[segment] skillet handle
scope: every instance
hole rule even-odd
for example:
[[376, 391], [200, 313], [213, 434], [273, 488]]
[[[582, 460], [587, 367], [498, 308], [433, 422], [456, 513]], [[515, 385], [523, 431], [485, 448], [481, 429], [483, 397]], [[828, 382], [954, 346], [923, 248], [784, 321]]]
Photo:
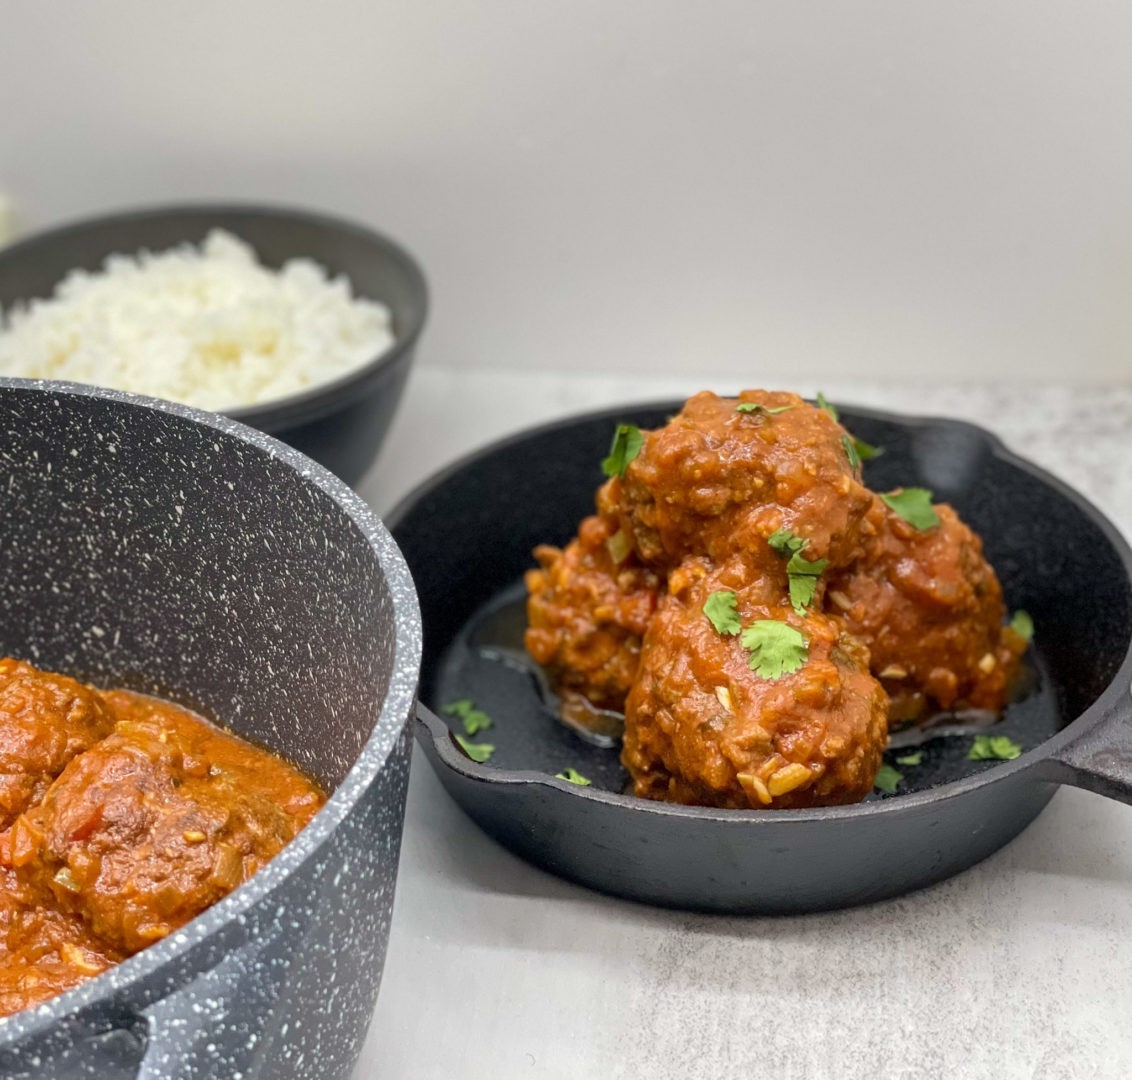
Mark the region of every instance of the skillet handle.
[[1084, 735], [1053, 754], [1050, 759], [1051, 771], [1050, 779], [1085, 789], [1132, 805], [1132, 696], [1126, 692], [1114, 702], [1096, 725]]

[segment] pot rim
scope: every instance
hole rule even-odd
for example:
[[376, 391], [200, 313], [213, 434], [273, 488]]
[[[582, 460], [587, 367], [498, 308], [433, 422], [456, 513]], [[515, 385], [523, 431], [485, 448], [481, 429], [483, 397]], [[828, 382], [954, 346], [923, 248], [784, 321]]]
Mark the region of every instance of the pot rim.
[[[612, 807], [664, 817], [718, 823], [735, 829], [785, 827], [818, 821], [831, 823], [917, 811], [995, 784], [1010, 782], [1029, 772], [1033, 781], [1045, 779], [1039, 772], [1064, 749], [1101, 724], [1119, 704], [1126, 701], [1132, 681], [1132, 641], [1114, 676], [1093, 702], [1054, 735], [1014, 759], [930, 789], [870, 803], [773, 811], [709, 808], [654, 801], [574, 784], [534, 770], [505, 769], [476, 763], [458, 750], [443, 720], [423, 708], [416, 729], [420, 738], [429, 738], [442, 765], [473, 782], [504, 786], [543, 785], [567, 795]], [[997, 435], [976, 423], [947, 417], [919, 416], [838, 402], [838, 408], [851, 421], [855, 417], [895, 423], [911, 429], [949, 428], [966, 430], [981, 439], [992, 456], [1033, 477], [1074, 504], [1103, 534], [1125, 567], [1125, 589], [1132, 587], [1132, 549], [1117, 528], [1100, 510], [1068, 484], [1009, 449]], [[467, 467], [536, 436], [588, 422], [608, 420], [612, 425], [644, 412], [677, 412], [684, 402], [664, 399], [589, 410], [530, 427], [496, 440], [465, 455], [425, 479], [402, 498], [384, 518], [393, 533], [407, 514]]]
[[[122, 209], [71, 220], [33, 233], [0, 250], [0, 266], [16, 267], [27, 252], [65, 242], [71, 237], [96, 229], [172, 217], [198, 217], [203, 225], [223, 215], [237, 215], [265, 220], [299, 221], [332, 233], [349, 234], [364, 241], [403, 274], [419, 306], [410, 315], [397, 311], [387, 298], [364, 296], [389, 308], [395, 322], [393, 343], [362, 366], [331, 381], [317, 383], [306, 390], [254, 404], [225, 409], [222, 414], [269, 432], [278, 432], [323, 418], [352, 400], [359, 386], [367, 385], [416, 345], [428, 316], [428, 285], [421, 266], [405, 248], [384, 234], [365, 225], [327, 213], [280, 204], [208, 200], [196, 202], [162, 204], [135, 209]], [[343, 272], [323, 266], [333, 277]], [[351, 291], [358, 296], [355, 283], [351, 280]], [[402, 318], [404, 326], [395, 324]]]
[[20, 1043], [65, 1020], [113, 999], [136, 1001], [143, 995], [129, 993], [163, 969], [171, 969], [199, 945], [226, 925], [246, 922], [251, 911], [260, 904], [325, 843], [376, 780], [411, 718], [416, 696], [422, 650], [421, 617], [414, 584], [399, 549], [385, 525], [352, 489], [322, 466], [270, 436], [227, 417], [180, 404], [119, 391], [67, 382], [0, 377], [0, 394], [7, 390], [30, 391], [52, 396], [100, 398], [124, 406], [166, 413], [211, 429], [249, 445], [275, 459], [326, 494], [365, 539], [374, 554], [392, 598], [393, 650], [389, 685], [371, 733], [351, 769], [310, 823], [252, 878], [172, 934], [91, 979], [40, 1004], [0, 1019], [0, 1045]]

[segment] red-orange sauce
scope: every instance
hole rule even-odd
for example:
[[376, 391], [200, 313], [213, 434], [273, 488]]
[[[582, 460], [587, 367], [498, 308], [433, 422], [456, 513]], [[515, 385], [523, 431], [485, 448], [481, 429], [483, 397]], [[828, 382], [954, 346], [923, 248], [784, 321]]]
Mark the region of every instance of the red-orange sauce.
[[0, 952], [0, 1015], [10, 1014], [62, 992], [170, 934], [252, 876], [307, 824], [326, 799], [318, 787], [293, 766], [168, 702], [125, 691], [98, 691], [65, 676], [40, 671], [19, 660], [0, 659]]

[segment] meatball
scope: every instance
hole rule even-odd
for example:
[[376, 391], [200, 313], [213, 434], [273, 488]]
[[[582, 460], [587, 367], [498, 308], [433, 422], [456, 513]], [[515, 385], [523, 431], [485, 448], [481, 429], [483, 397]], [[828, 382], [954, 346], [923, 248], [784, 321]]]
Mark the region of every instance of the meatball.
[[569, 717], [585, 726], [593, 708], [620, 711], [638, 668], [641, 640], [655, 610], [662, 583], [660, 576], [640, 564], [614, 519], [593, 515], [582, 522], [577, 537], [563, 549], [544, 545], [534, 551], [541, 568], [527, 572], [528, 622], [524, 643], [532, 657], [547, 668]]
[[689, 399], [682, 410], [664, 427], [645, 434], [642, 450], [628, 466], [617, 488], [623, 525], [639, 558], [647, 565], [670, 568], [689, 555], [703, 555], [719, 560], [737, 551], [758, 554], [766, 568], [777, 558], [764, 541], [782, 528], [805, 541], [808, 559], [827, 559], [835, 567], [846, 566], [861, 553], [861, 524], [872, 501], [850, 460], [849, 436], [827, 412], [811, 405], [795, 394], [744, 390], [737, 402], [705, 391]]
[[871, 515], [880, 525], [860, 564], [830, 581], [826, 604], [869, 649], [872, 668], [892, 698], [892, 722], [913, 721], [933, 711], [975, 708], [997, 712], [1003, 709], [1026, 642], [1003, 624], [1005, 610], [1000, 583], [983, 555], [981, 541], [947, 504], [935, 506], [940, 525], [921, 531], [878, 501]]
[[[622, 756], [638, 796], [690, 804], [734, 808], [806, 807], [856, 802], [870, 793], [887, 739], [887, 696], [869, 672], [867, 654], [856, 640], [844, 634], [838, 620], [812, 610], [798, 617], [775, 580], [759, 577], [734, 560], [716, 571], [705, 561], [691, 560], [672, 574], [669, 590], [645, 635], [638, 678], [626, 702], [626, 728]], [[704, 604], [715, 591], [733, 591], [737, 613], [744, 629], [763, 622], [800, 631], [806, 648], [799, 667], [773, 678], [752, 670], [752, 656], [739, 633], [721, 633], [704, 612]]]
[[6, 829], [18, 815], [41, 799], [49, 786], [72, 758], [92, 745], [113, 729], [114, 719], [96, 691], [66, 676], [41, 671], [19, 660], [0, 658], [0, 829]]
[[20, 882], [12, 870], [0, 866], [0, 1016], [5, 1016], [35, 1003], [46, 1000], [109, 968], [124, 957], [96, 939], [78, 916], [57, 911], [43, 905], [33, 889]]
[[232, 756], [236, 740], [198, 721], [192, 726], [168, 726], [139, 704], [105, 739], [73, 760], [49, 789], [42, 803], [17, 819], [10, 833], [10, 862], [28, 885], [49, 890], [61, 912], [81, 915], [91, 930], [110, 947], [130, 954], [167, 935], [248, 879], [293, 837], [318, 808], [319, 797], [301, 798], [292, 807], [272, 800], [273, 769], [294, 774], [284, 762], [258, 763], [254, 776]]

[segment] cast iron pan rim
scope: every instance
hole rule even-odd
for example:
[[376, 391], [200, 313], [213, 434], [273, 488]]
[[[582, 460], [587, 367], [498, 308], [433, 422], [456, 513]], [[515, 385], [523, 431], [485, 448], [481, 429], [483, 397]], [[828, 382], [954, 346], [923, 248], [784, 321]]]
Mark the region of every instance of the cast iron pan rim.
[[[372, 379], [416, 346], [428, 313], [428, 286], [422, 269], [406, 249], [388, 237], [368, 227], [330, 214], [277, 204], [207, 201], [183, 204], [166, 204], [134, 210], [121, 210], [74, 220], [33, 234], [0, 250], [0, 265], [16, 266], [27, 251], [66, 242], [70, 236], [92, 229], [177, 216], [197, 217], [205, 225], [222, 215], [239, 215], [266, 220], [289, 219], [313, 225], [329, 232], [350, 234], [365, 241], [404, 273], [418, 299], [419, 310], [404, 326], [396, 325], [394, 343], [362, 367], [330, 381], [319, 383], [310, 389], [257, 404], [225, 410], [224, 415], [272, 433], [316, 420], [341, 408], [351, 397], [350, 391]], [[386, 298], [366, 296], [372, 300], [390, 306]], [[338, 273], [327, 266], [333, 277]]]
[[113, 984], [99, 975], [42, 1004], [0, 1019], [0, 1042], [17, 1042], [97, 1006], [109, 997], [123, 998], [161, 968], [171, 967], [224, 926], [235, 921], [244, 926], [254, 908], [263, 902], [325, 843], [378, 776], [412, 714], [422, 654], [421, 617], [414, 586], [406, 564], [389, 531], [368, 506], [342, 481], [306, 456], [259, 431], [221, 415], [144, 396], [68, 382], [0, 377], [0, 388], [33, 391], [48, 397], [65, 396], [99, 398], [139, 409], [162, 412], [191, 421], [247, 443], [288, 467], [305, 481], [321, 490], [342, 510], [375, 553], [391, 595], [406, 602], [392, 604], [394, 640], [389, 685], [373, 729], [353, 766], [325, 805], [295, 839], [250, 880], [166, 938], [103, 973], [114, 976]]
[[[1055, 735], [1011, 761], [989, 766], [979, 773], [922, 791], [869, 803], [808, 809], [754, 810], [724, 810], [659, 802], [578, 785], [538, 771], [495, 768], [475, 763], [457, 748], [445, 723], [425, 709], [418, 710], [418, 737], [427, 732], [443, 765], [470, 779], [495, 785], [541, 785], [596, 802], [660, 816], [699, 819], [741, 828], [890, 815], [965, 796], [976, 789], [1011, 780], [1017, 774], [1032, 770], [1039, 773], [1056, 753], [1096, 726], [1129, 691], [1132, 680], [1132, 646], [1114, 677], [1096, 701]], [[968, 431], [983, 441], [992, 456], [1026, 473], [1072, 502], [1103, 534], [1121, 559], [1126, 575], [1132, 580], [1132, 549], [1110, 520], [1066, 483], [1011, 451], [996, 435], [976, 424], [951, 418], [910, 416], [890, 411], [838, 404], [846, 415], [893, 423], [912, 429], [950, 428]], [[579, 423], [608, 419], [612, 425], [630, 416], [649, 411], [677, 411], [684, 403], [667, 400], [622, 405], [578, 414], [519, 431], [471, 452], [418, 485], [384, 517], [389, 529], [395, 532], [404, 517], [460, 472], [486, 458], [540, 435], [575, 426]]]

